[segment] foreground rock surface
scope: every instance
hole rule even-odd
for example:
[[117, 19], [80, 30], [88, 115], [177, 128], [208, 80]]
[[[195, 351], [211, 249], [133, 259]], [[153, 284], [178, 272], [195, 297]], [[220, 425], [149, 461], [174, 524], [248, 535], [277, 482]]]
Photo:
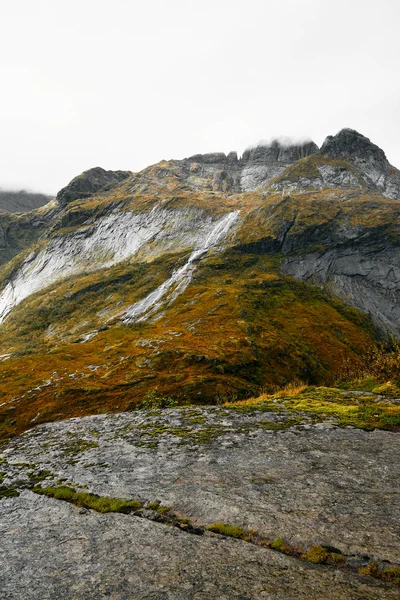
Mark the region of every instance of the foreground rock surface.
[[101, 515], [93, 512], [81, 515], [79, 509], [28, 494], [12, 502], [7, 500], [9, 532], [2, 532], [2, 545], [6, 546], [6, 566], [2, 569], [0, 598], [12, 599], [91, 599], [95, 598], [171, 600], [192, 598], [198, 600], [220, 599], [325, 598], [337, 599], [396, 598], [395, 592], [347, 573], [311, 565], [266, 549], [257, 548], [242, 541], [210, 535], [202, 537], [192, 536], [171, 528], [134, 517], [114, 514]]
[[[0, 498], [0, 543], [3, 565], [0, 576], [0, 599], [88, 598], [139, 599], [295, 599], [359, 599], [398, 598], [398, 587], [357, 574], [358, 567], [374, 560], [399, 564], [400, 468], [395, 459], [400, 449], [400, 437], [395, 433], [339, 428], [329, 423], [292, 427], [288, 415], [253, 411], [245, 414], [222, 408], [208, 408], [126, 413], [82, 418], [39, 426], [10, 443], [3, 451], [2, 487], [20, 496]], [[140, 500], [144, 503], [159, 501], [200, 529], [219, 520], [251, 530], [266, 541], [281, 537], [301, 551], [317, 544], [331, 547], [347, 557], [347, 568], [313, 564], [245, 541], [204, 531], [204, 535], [193, 535], [162, 522], [152, 522], [149, 509], [133, 514], [102, 514], [34, 493], [32, 487], [38, 485], [67, 485], [104, 496]]]

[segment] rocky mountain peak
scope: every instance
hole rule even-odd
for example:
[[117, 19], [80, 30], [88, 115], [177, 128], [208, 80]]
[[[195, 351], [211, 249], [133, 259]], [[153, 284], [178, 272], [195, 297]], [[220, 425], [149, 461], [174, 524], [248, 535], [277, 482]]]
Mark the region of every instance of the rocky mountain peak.
[[132, 175], [130, 171], [119, 171], [105, 170], [99, 166], [88, 170], [76, 177], [65, 187], [58, 192], [57, 199], [61, 204], [66, 204], [80, 198], [87, 198], [98, 192], [121, 182]]
[[322, 145], [320, 153], [332, 157], [349, 157], [361, 161], [372, 160], [377, 163], [381, 163], [383, 167], [387, 167], [389, 163], [383, 150], [371, 142], [370, 139], [364, 136], [355, 130], [348, 128], [344, 128], [334, 136], [328, 136]]
[[254, 148], [247, 149], [244, 153], [242, 159], [241, 159], [243, 163], [254, 162], [274, 162], [291, 163], [310, 155], [318, 152], [319, 148], [313, 141], [309, 141], [298, 143], [284, 143], [278, 140], [274, 140], [268, 144], [261, 144]]
[[383, 195], [392, 199], [400, 199], [400, 172], [389, 163], [383, 150], [376, 145], [368, 138], [353, 129], [345, 128], [334, 136], [328, 136], [321, 147], [320, 153], [331, 158], [343, 158], [349, 161], [355, 165], [367, 176], [367, 180], [372, 182], [380, 190]]
[[188, 161], [197, 163], [208, 164], [212, 165], [217, 164], [225, 163], [227, 161], [227, 157], [224, 153], [218, 152], [213, 153], [198, 154], [188, 157]]
[[238, 159], [237, 152], [233, 151], [226, 155], [225, 153], [219, 152], [202, 154], [198, 154], [191, 156], [185, 159], [192, 163], [199, 163], [205, 165], [216, 166], [220, 165], [233, 167], [238, 166], [239, 162]]
[[207, 165], [225, 165], [242, 167], [250, 163], [282, 163], [289, 164], [319, 151], [318, 147], [313, 141], [309, 141], [298, 143], [285, 143], [276, 139], [269, 143], [262, 143], [254, 147], [246, 149], [242, 156], [239, 160], [236, 152], [231, 152], [227, 155], [221, 152], [202, 154], [198, 154], [188, 157], [186, 160]]

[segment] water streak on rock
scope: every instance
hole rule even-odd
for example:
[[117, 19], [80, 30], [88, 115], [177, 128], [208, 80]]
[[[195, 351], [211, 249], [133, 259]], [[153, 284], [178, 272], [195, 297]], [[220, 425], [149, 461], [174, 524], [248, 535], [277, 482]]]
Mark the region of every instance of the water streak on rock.
[[161, 306], [161, 302], [168, 293], [167, 299], [163, 301], [169, 304], [184, 291], [190, 282], [198, 260], [202, 257], [214, 246], [225, 237], [231, 227], [238, 218], [239, 211], [234, 211], [226, 215], [216, 223], [206, 239], [201, 245], [201, 247], [193, 251], [188, 260], [182, 267], [174, 271], [169, 279], [164, 282], [157, 288], [143, 299], [134, 304], [124, 312], [121, 320], [128, 323], [134, 321], [139, 322], [145, 320], [156, 313]]

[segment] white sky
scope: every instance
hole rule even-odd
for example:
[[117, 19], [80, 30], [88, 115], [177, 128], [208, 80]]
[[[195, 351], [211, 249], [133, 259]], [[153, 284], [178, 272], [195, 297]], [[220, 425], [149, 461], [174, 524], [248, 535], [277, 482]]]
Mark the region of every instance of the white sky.
[[137, 171], [162, 159], [180, 158], [201, 152], [243, 150], [250, 145], [275, 136], [310, 137], [320, 145], [325, 137], [345, 127], [354, 127], [384, 149], [391, 163], [400, 168], [400, 0], [193, 0], [0, 0], [0, 187], [23, 187], [54, 194], [74, 176], [93, 166]]

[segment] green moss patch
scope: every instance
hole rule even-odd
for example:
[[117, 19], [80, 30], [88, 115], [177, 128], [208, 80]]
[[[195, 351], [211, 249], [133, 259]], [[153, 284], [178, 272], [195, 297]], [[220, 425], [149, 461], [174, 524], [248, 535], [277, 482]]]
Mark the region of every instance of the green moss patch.
[[388, 567], [384, 567], [373, 561], [367, 566], [359, 569], [359, 573], [362, 575], [368, 575], [381, 580], [390, 582], [400, 586], [400, 566]]
[[77, 455], [90, 449], [94, 448], [98, 448], [99, 444], [95, 441], [91, 441], [82, 439], [83, 440], [77, 440], [69, 443], [64, 451], [64, 455]]
[[19, 492], [13, 487], [4, 486], [0, 486], [0, 500], [6, 498], [15, 497], [19, 496]]
[[207, 526], [206, 530], [223, 535], [236, 538], [241, 539], [246, 541], [249, 538], [245, 530], [238, 526], [229, 524], [222, 522], [217, 522]]
[[315, 545], [310, 547], [306, 553], [302, 555], [303, 559], [316, 564], [322, 564], [327, 562], [330, 554], [326, 549], [319, 545]]
[[283, 540], [283, 538], [278, 537], [273, 540], [270, 545], [271, 549], [284, 553], [289, 553], [289, 547], [287, 543]]
[[33, 492], [52, 498], [69, 502], [79, 507], [95, 510], [100, 513], [106, 513], [113, 512], [126, 514], [138, 510], [143, 506], [141, 502], [137, 500], [128, 500], [116, 498], [104, 497], [85, 492], [78, 492], [73, 488], [66, 486], [58, 487], [45, 487], [47, 488], [37, 487], [33, 488]]
[[352, 426], [360, 429], [369, 430], [380, 429], [396, 431], [400, 428], [400, 406], [382, 398], [377, 398], [378, 394], [360, 394], [355, 391], [345, 391], [339, 388], [317, 387], [308, 387], [300, 393], [286, 396], [283, 392], [276, 395], [265, 395], [252, 399], [232, 404], [232, 408], [237, 411], [250, 412], [255, 410], [276, 412], [288, 415], [289, 418], [280, 423], [265, 426], [265, 428], [279, 429], [300, 424], [305, 417], [309, 418], [313, 424], [327, 420], [339, 426]]

